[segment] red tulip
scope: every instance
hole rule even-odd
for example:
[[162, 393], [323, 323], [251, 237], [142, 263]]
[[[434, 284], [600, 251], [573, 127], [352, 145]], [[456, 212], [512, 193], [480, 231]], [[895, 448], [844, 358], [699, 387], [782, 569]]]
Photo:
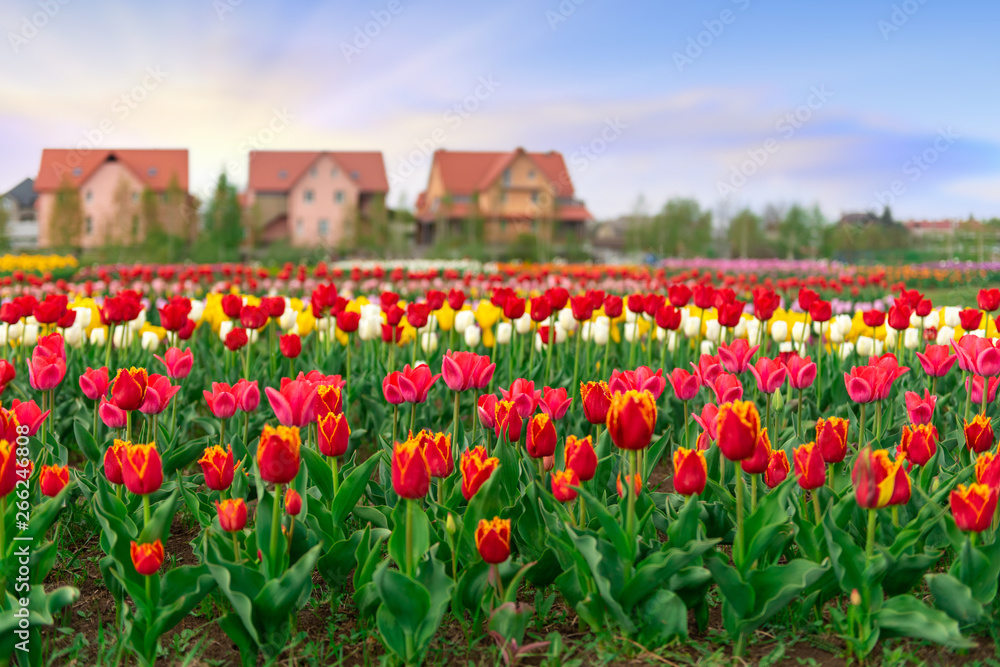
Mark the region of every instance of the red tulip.
[[447, 433], [433, 433], [426, 429], [418, 433], [416, 437], [422, 448], [430, 472], [430, 476], [434, 478], [445, 478], [451, 475], [454, 470], [454, 461], [452, 451], [451, 435]]
[[788, 376], [789, 382], [793, 389], [799, 390], [806, 389], [812, 385], [816, 378], [817, 372], [817, 365], [812, 361], [810, 356], [802, 357], [794, 353], [792, 356], [788, 357], [784, 364], [788, 372]]
[[809, 314], [811, 319], [816, 322], [823, 323], [829, 321], [832, 316], [832, 311], [831, 302], [818, 299], [809, 306]]
[[908, 305], [898, 303], [890, 307], [887, 318], [888, 326], [893, 329], [898, 331], [902, 331], [908, 328], [912, 310]]
[[863, 312], [863, 320], [866, 326], [876, 328], [884, 324], [886, 317], [885, 312], [879, 310], [872, 309]]
[[224, 314], [231, 319], [239, 319], [243, 306], [243, 298], [234, 294], [227, 294], [221, 299], [221, 304]]
[[63, 339], [59, 333], [40, 337], [28, 363], [30, 387], [40, 391], [47, 391], [55, 388], [60, 384], [66, 373], [66, 358]]
[[992, 377], [1000, 374], [1000, 349], [996, 348], [993, 339], [970, 335], [965, 335], [956, 343], [953, 339], [952, 344], [959, 358], [959, 365], [981, 377]]
[[930, 424], [938, 396], [931, 396], [925, 388], [923, 398], [915, 392], [910, 391], [905, 393], [905, 401], [906, 407], [910, 420], [913, 424]]
[[[25, 435], [32, 437], [36, 434], [45, 420], [50, 415], [51, 410], [42, 411], [37, 405], [34, 400], [23, 402], [18, 399], [13, 399], [11, 405], [10, 411], [14, 413], [18, 425], [26, 429], [26, 433], [21, 433], [18, 430], [18, 435]], [[16, 441], [16, 438], [9, 440], [12, 442]]]
[[594, 477], [598, 463], [597, 457], [590, 435], [583, 438], [578, 438], [574, 435], [569, 435], [566, 440], [564, 452], [565, 456], [565, 468], [574, 470], [582, 482], [590, 481]]
[[298, 427], [281, 425], [275, 428], [269, 425], [265, 425], [261, 434], [257, 450], [257, 461], [261, 479], [277, 484], [284, 484], [293, 481], [299, 472], [301, 460], [300, 455], [301, 439]]
[[99, 400], [106, 395], [110, 383], [107, 366], [96, 369], [87, 367], [87, 369], [79, 378], [79, 385], [84, 395], [91, 400]]
[[629, 390], [624, 392], [613, 394], [607, 417], [607, 429], [613, 443], [619, 448], [629, 450], [642, 450], [650, 443], [655, 426], [657, 414], [655, 397], [648, 391]]
[[901, 441], [897, 451], [898, 455], [918, 466], [926, 465], [933, 457], [937, 451], [938, 433], [936, 427], [930, 424], [914, 424], [903, 427]]
[[711, 284], [703, 283], [699, 283], [694, 286], [693, 291], [693, 296], [695, 304], [699, 309], [705, 310], [713, 307], [714, 303], [715, 289]]
[[241, 328], [235, 328], [227, 333], [224, 343], [227, 349], [233, 352], [235, 352], [241, 349], [248, 344], [249, 338], [246, 330]]
[[699, 424], [710, 440], [715, 441], [719, 435], [717, 429], [719, 408], [715, 404], [707, 403], [703, 407], [701, 413], [693, 415], [694, 421]]
[[574, 500], [578, 494], [572, 487], [578, 487], [580, 483], [579, 475], [571, 468], [566, 470], [554, 471], [552, 474], [552, 492], [557, 501], [564, 503]]
[[580, 383], [580, 393], [585, 417], [590, 424], [606, 424], [607, 414], [611, 400], [611, 394], [607, 383], [600, 381], [598, 382]]
[[291, 333], [291, 334], [282, 335], [279, 339], [279, 349], [282, 355], [289, 359], [296, 358], [300, 355], [302, 347], [301, 340], [298, 334]]
[[653, 370], [645, 366], [641, 366], [634, 370], [621, 371], [617, 369], [613, 370], [608, 385], [609, 389], [612, 394], [625, 392], [630, 390], [650, 392], [655, 402], [666, 388], [666, 381], [663, 377], [662, 369]]
[[442, 374], [432, 375], [430, 368], [425, 364], [419, 364], [414, 368], [406, 365], [398, 378], [398, 386], [404, 402], [420, 404], [425, 402], [431, 386], [440, 378]]
[[127, 413], [116, 405], [113, 401], [109, 401], [102, 396], [99, 403], [98, 412], [103, 423], [108, 427], [114, 429], [120, 429], [125, 427], [127, 419]]
[[915, 353], [919, 360], [923, 369], [928, 376], [933, 377], [944, 377], [952, 367], [958, 358], [958, 354], [951, 354], [947, 345], [928, 345], [923, 353], [919, 352]]
[[543, 396], [539, 404], [539, 406], [543, 412], [554, 420], [559, 420], [563, 418], [572, 402], [572, 398], [569, 398], [566, 388], [553, 388], [546, 386], [543, 391]]
[[642, 481], [641, 474], [637, 473], [634, 475], [625, 475], [625, 481], [623, 486], [622, 476], [620, 472], [616, 480], [616, 486], [619, 497], [624, 498], [625, 496], [625, 491], [630, 481], [632, 482], [632, 492], [637, 496], [641, 493], [642, 485]]
[[877, 509], [885, 507], [890, 504], [895, 488], [897, 470], [901, 468], [901, 461], [894, 463], [889, 460], [887, 451], [882, 449], [873, 451], [867, 447], [857, 455], [852, 473], [852, 481], [855, 488], [855, 496], [858, 505], [865, 509]]
[[161, 487], [163, 479], [162, 461], [154, 443], [144, 444], [134, 444], [126, 442], [120, 452], [122, 468], [122, 476], [124, 484], [130, 492], [139, 495], [147, 495], [156, 491]]
[[302, 499], [299, 493], [295, 490], [289, 487], [286, 491], [284, 502], [285, 513], [291, 516], [296, 516], [302, 511]]
[[533, 414], [541, 399], [542, 392], [534, 390], [534, 382], [523, 379], [516, 379], [507, 390], [500, 388], [500, 392], [504, 400], [512, 403], [517, 413], [522, 419], [528, 417]]
[[528, 422], [526, 443], [528, 454], [533, 458], [543, 458], [547, 456], [552, 456], [555, 451], [557, 440], [554, 420], [547, 414], [541, 413], [536, 415]]
[[157, 539], [153, 543], [140, 544], [133, 540], [130, 546], [130, 553], [133, 564], [138, 574], [146, 576], [150, 576], [156, 573], [162, 565], [164, 558], [164, 549], [161, 540]]
[[688, 401], [694, 398], [697, 394], [701, 386], [701, 380], [697, 370], [692, 373], [680, 368], [674, 368], [667, 377], [679, 401]]
[[37, 303], [33, 310], [33, 315], [40, 324], [54, 324], [67, 313], [68, 297], [63, 294], [58, 295], [54, 294], [50, 294], [45, 297], [43, 301]]
[[615, 319], [621, 316], [623, 311], [623, 301], [620, 296], [608, 294], [605, 298], [603, 306], [605, 315], [610, 319]]
[[729, 345], [723, 344], [718, 347], [718, 354], [721, 359], [726, 370], [731, 373], [738, 374], [745, 372], [750, 366], [753, 356], [759, 348], [759, 346], [750, 346], [746, 339], [739, 338], [732, 341]]
[[986, 384], [987, 398], [988, 403], [994, 402], [996, 395], [998, 386], [1000, 386], [1000, 378], [995, 377], [987, 379], [979, 376], [974, 376], [965, 380], [965, 387], [969, 395], [970, 402], [976, 405], [981, 405], [982, 401], [984, 384]]
[[977, 304], [982, 311], [993, 312], [1000, 308], [1000, 289], [996, 288], [981, 288], [977, 296]]
[[448, 292], [447, 301], [450, 307], [455, 311], [461, 310], [465, 302], [466, 297], [465, 294], [461, 289], [453, 288]]
[[790, 467], [786, 452], [779, 449], [772, 452], [764, 478], [765, 483], [769, 488], [773, 488], [777, 486], [785, 480], [790, 471]]
[[419, 499], [424, 497], [429, 490], [430, 478], [430, 470], [423, 449], [417, 439], [411, 438], [401, 443], [395, 443], [393, 454], [391, 475], [393, 488], [396, 494], [402, 498], [409, 499]]
[[680, 446], [673, 455], [673, 465], [674, 469], [673, 482], [674, 490], [679, 494], [688, 496], [702, 494], [707, 482], [707, 464], [704, 454], [700, 451], [687, 449]]
[[226, 499], [221, 501], [216, 501], [217, 514], [219, 519], [220, 526], [223, 531], [232, 533], [241, 531], [246, 527], [248, 513], [246, 503], [241, 497], [240, 499]]
[[570, 306], [574, 319], [580, 322], [588, 321], [592, 318], [594, 307], [589, 297], [585, 295], [579, 295], [570, 298]]
[[105, 475], [109, 482], [116, 485], [124, 484], [122, 468], [122, 454], [126, 443], [120, 439], [115, 439], [105, 452], [103, 463]]
[[850, 374], [844, 372], [844, 379], [848, 394], [852, 401], [862, 404], [870, 403], [878, 398], [876, 392], [878, 377], [878, 373], [876, 367], [866, 366], [861, 367], [852, 367]]
[[497, 398], [495, 394], [484, 394], [479, 397], [477, 401], [477, 409], [478, 417], [483, 428], [492, 430], [495, 426], [495, 419]]
[[755, 318], [761, 322], [767, 322], [772, 318], [774, 312], [780, 304], [780, 298], [774, 291], [762, 286], [756, 286], [752, 292]]
[[756, 381], [758, 389], [761, 393], [772, 394], [780, 389], [784, 383], [788, 374], [788, 370], [784, 365], [766, 357], [759, 357], [754, 365], [749, 367], [749, 369]]
[[966, 447], [973, 452], [977, 453], [982, 453], [992, 449], [995, 442], [995, 436], [992, 427], [991, 419], [984, 415], [980, 414], [975, 416], [972, 422], [964, 422], [964, 432]]
[[759, 412], [754, 404], [748, 401], [738, 401], [731, 403], [726, 403], [719, 408], [717, 420], [718, 444], [723, 455], [728, 459], [734, 461], [739, 461], [751, 456], [757, 444], [761, 428]]
[[257, 380], [249, 381], [245, 379], [240, 379], [233, 388], [233, 393], [236, 400], [236, 406], [238, 410], [248, 413], [255, 411], [260, 402], [260, 393]]
[[957, 526], [961, 531], [979, 533], [988, 529], [996, 512], [998, 496], [996, 491], [983, 484], [974, 483], [967, 486], [961, 483], [950, 493], [949, 500], [952, 513]]
[[797, 480], [801, 488], [805, 490], [811, 490], [823, 486], [826, 480], [826, 470], [821, 452], [814, 441], [795, 448], [793, 456]]
[[236, 401], [236, 397], [233, 387], [226, 383], [212, 382], [212, 392], [205, 390], [203, 394], [210, 410], [214, 416], [220, 419], [226, 419], [230, 418], [235, 414], [237, 406]]
[[61, 466], [57, 464], [51, 465], [42, 465], [39, 476], [39, 484], [42, 494], [48, 497], [56, 497], [69, 482], [69, 468], [66, 466]]
[[206, 486], [213, 490], [222, 491], [229, 488], [234, 478], [234, 459], [231, 446], [227, 445], [227, 449], [223, 450], [220, 445], [214, 445], [205, 449], [203, 456], [198, 462], [202, 468]]
[[484, 447], [478, 446], [461, 454], [460, 461], [460, 466], [462, 478], [461, 490], [464, 497], [468, 502], [499, 466], [499, 459], [495, 457], [489, 457]]
[[799, 291], [797, 300], [800, 308], [803, 312], [808, 312], [812, 305], [819, 297], [817, 293], [811, 289], [803, 287]]
[[835, 416], [827, 418], [820, 417], [816, 423], [816, 443], [825, 463], [840, 463], [846, 456], [849, 421]]
[[987, 485], [988, 487], [996, 492], [1000, 486], [1000, 456], [995, 455], [989, 451], [985, 451], [977, 457], [975, 467], [976, 479], [978, 483]]
[[677, 308], [681, 308], [687, 305], [691, 298], [692, 294], [691, 290], [684, 283], [677, 283], [669, 286], [668, 289], [668, 298], [672, 305]]
[[712, 388], [718, 404], [728, 403], [741, 400], [743, 395], [743, 389], [742, 384], [737, 376], [727, 373], [722, 373], [718, 375]]
[[495, 434], [498, 439], [503, 435], [509, 443], [517, 443], [520, 439], [522, 428], [522, 418], [517, 412], [513, 401], [501, 400], [496, 402], [495, 408], [494, 421]]
[[764, 474], [766, 471], [770, 462], [772, 451], [771, 443], [766, 428], [762, 428], [752, 455], [748, 458], [742, 460], [740, 464], [743, 471], [749, 474]]
[[183, 352], [175, 347], [171, 347], [165, 352], [164, 356], [154, 355], [156, 359], [163, 363], [166, 368], [168, 377], [176, 379], [182, 379], [187, 377], [190, 373], [193, 366], [193, 353], [190, 348], [186, 348]]
[[481, 518], [475, 533], [475, 538], [477, 549], [485, 562], [491, 564], [497, 564], [505, 562], [510, 554], [510, 520], [496, 517], [489, 521]]
[[980, 329], [983, 319], [983, 315], [982, 311], [971, 308], [967, 308], [959, 311], [959, 316], [961, 328], [966, 331], [974, 331]]

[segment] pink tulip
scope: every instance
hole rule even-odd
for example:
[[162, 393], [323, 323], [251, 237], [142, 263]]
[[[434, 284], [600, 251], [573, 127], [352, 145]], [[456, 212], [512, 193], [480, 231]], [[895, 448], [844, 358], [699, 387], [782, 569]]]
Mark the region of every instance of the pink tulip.
[[707, 402], [703, 408], [701, 413], [693, 415], [693, 419], [699, 424], [709, 439], [713, 441], [717, 439], [717, 426], [718, 406]]
[[802, 357], [796, 354], [794, 354], [785, 361], [784, 365], [788, 372], [788, 376], [789, 382], [793, 388], [798, 390], [810, 387], [816, 379], [817, 371], [817, 365], [812, 361], [810, 356]]
[[310, 383], [315, 387], [323, 385], [330, 386], [343, 389], [346, 385], [346, 381], [339, 374], [327, 375], [318, 370], [311, 370], [303, 376], [299, 376]]
[[721, 405], [725, 403], [729, 403], [741, 400], [743, 395], [743, 386], [739, 379], [735, 374], [725, 373], [720, 373], [712, 387], [716, 397], [717, 404]]
[[97, 400], [106, 395], [110, 383], [108, 370], [107, 366], [95, 369], [88, 367], [86, 371], [79, 376], [79, 384], [82, 391], [87, 398], [91, 400]]
[[15, 415], [18, 425], [27, 427], [28, 431], [26, 435], [30, 437], [35, 435], [51, 411], [48, 410], [43, 413], [33, 400], [22, 403], [19, 399], [13, 399], [10, 410]]
[[139, 409], [142, 414], [160, 414], [166, 409], [173, 396], [180, 390], [180, 386], [171, 386], [169, 377], [159, 374], [152, 374], [148, 376], [146, 391], [143, 402]]
[[175, 347], [171, 347], [166, 351], [162, 357], [158, 355], [153, 356], [162, 363], [163, 363], [167, 370], [167, 376], [176, 379], [181, 379], [185, 378], [190, 374], [193, 364], [193, 353], [191, 349], [187, 348], [183, 351]]
[[970, 335], [964, 335], [957, 344], [953, 339], [952, 344], [959, 358], [959, 364], [962, 369], [984, 377], [992, 377], [1000, 374], [1000, 349], [996, 348], [993, 339]]
[[59, 385], [65, 376], [66, 372], [66, 358], [63, 339], [61, 334], [55, 333], [47, 336], [39, 337], [37, 346], [33, 349], [32, 358], [28, 361], [29, 379], [31, 387], [40, 391], [47, 391], [53, 389]]
[[399, 381], [402, 376], [401, 371], [393, 371], [386, 376], [383, 380], [382, 387], [385, 400], [392, 405], [398, 405], [404, 402], [403, 396], [399, 386]]
[[503, 400], [511, 401], [517, 414], [523, 419], [532, 415], [540, 402], [542, 392], [534, 390], [534, 382], [521, 378], [515, 380], [507, 390], [500, 388], [500, 390]]
[[647, 391], [653, 394], [654, 400], [659, 398], [666, 386], [666, 381], [663, 377], [663, 369], [657, 369], [655, 373], [649, 367], [641, 366], [634, 370], [628, 371], [613, 370], [608, 384], [611, 394], [622, 393], [630, 390]]
[[784, 383], [788, 374], [787, 368], [777, 361], [764, 357], [759, 357], [753, 366], [748, 368], [756, 380], [758, 389], [763, 393], [772, 394], [780, 389]]
[[127, 419], [127, 413], [113, 402], [101, 396], [98, 412], [103, 423], [108, 427], [114, 429], [121, 429], [125, 427]]
[[850, 373], [844, 372], [844, 378], [845, 384], [848, 394], [852, 401], [861, 404], [867, 404], [877, 399], [876, 388], [879, 377], [877, 368], [870, 366], [863, 366], [861, 367], [852, 367]]
[[959, 358], [957, 354], [951, 354], [947, 345], [927, 345], [924, 352], [915, 352], [925, 373], [931, 377], [943, 377], [948, 373], [954, 364]]
[[257, 380], [250, 381], [241, 378], [234, 387], [233, 391], [236, 397], [237, 409], [246, 413], [252, 412], [256, 410], [260, 402], [260, 393]]
[[544, 387], [543, 396], [539, 404], [542, 411], [554, 420], [559, 420], [563, 418], [568, 410], [573, 398], [568, 398], [568, 391], [564, 388], [552, 388], [547, 386]]
[[748, 370], [750, 366], [752, 358], [759, 348], [760, 345], [750, 346], [747, 340], [742, 338], [734, 339], [729, 345], [720, 345], [718, 349], [718, 354], [721, 359], [726, 370], [732, 373], [740, 374]]
[[494, 429], [495, 425], [495, 417], [497, 398], [495, 394], [484, 394], [479, 397], [477, 408], [478, 415], [481, 425], [486, 429]]
[[877, 372], [877, 381], [875, 386], [876, 392], [876, 400], [886, 400], [891, 392], [892, 386], [896, 379], [909, 372], [909, 368], [900, 366], [896, 357], [893, 353], [886, 353], [879, 357], [871, 357], [869, 361], [869, 366], [874, 367]]
[[699, 359], [698, 365], [691, 363], [692, 367], [700, 376], [703, 386], [711, 389], [719, 373], [723, 371], [722, 363], [719, 357], [705, 354], [702, 354]]
[[430, 367], [425, 364], [419, 364], [414, 368], [406, 365], [398, 378], [398, 386], [404, 402], [416, 404], [425, 403], [429, 390], [441, 376], [441, 374], [432, 375]]
[[701, 387], [701, 377], [696, 367], [692, 373], [680, 368], [674, 368], [667, 377], [674, 391], [677, 398], [682, 401], [688, 401], [694, 398], [697, 394]]
[[489, 355], [481, 355], [471, 352], [454, 352], [449, 350], [442, 360], [442, 376], [447, 386], [454, 391], [460, 392], [475, 388], [480, 389], [489, 385], [497, 365], [491, 362]]
[[919, 425], [930, 423], [936, 403], [938, 397], [930, 395], [929, 391], [925, 389], [923, 397], [912, 391], [905, 392], [905, 401], [906, 407], [911, 423]]
[[316, 416], [317, 386], [308, 380], [304, 374], [300, 373], [295, 380], [286, 377], [282, 378], [280, 390], [270, 387], [265, 388], [265, 393], [278, 420], [282, 425], [302, 427], [314, 421]]
[[[965, 383], [966, 390], [970, 395], [970, 400], [973, 405], [981, 405], [983, 392], [984, 378], [979, 376], [973, 376], [972, 378], [966, 378]], [[987, 389], [987, 402], [992, 403], [995, 399], [998, 385], [1000, 385], [1000, 378], [989, 378]], [[972, 382], [970, 387], [970, 379]]]
[[233, 389], [229, 384], [213, 382], [211, 392], [205, 390], [203, 393], [210, 410], [214, 416], [220, 419], [226, 419], [230, 418], [235, 414], [236, 408], [236, 398]]

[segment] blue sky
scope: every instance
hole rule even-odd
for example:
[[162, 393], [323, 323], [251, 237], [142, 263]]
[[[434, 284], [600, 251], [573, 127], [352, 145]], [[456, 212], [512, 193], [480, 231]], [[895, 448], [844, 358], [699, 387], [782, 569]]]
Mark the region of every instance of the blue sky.
[[253, 142], [266, 149], [382, 149], [392, 185], [391, 202], [411, 204], [426, 182], [430, 152], [437, 148], [492, 150], [562, 150], [581, 199], [601, 218], [630, 212], [641, 195], [650, 212], [674, 196], [690, 196], [725, 214], [746, 205], [818, 203], [829, 218], [889, 201], [897, 218], [1000, 216], [1000, 43], [1000, 3], [968, 0], [672, 0], [632, 2], [573, 0], [307, 2], [248, 0], [177, 0], [167, 3], [84, 0], [6, 0], [0, 8], [0, 191], [35, 172], [42, 147], [71, 147], [92, 139], [101, 147], [189, 147], [193, 192], [203, 195], [224, 168], [238, 182], [246, 182], [246, 152]]

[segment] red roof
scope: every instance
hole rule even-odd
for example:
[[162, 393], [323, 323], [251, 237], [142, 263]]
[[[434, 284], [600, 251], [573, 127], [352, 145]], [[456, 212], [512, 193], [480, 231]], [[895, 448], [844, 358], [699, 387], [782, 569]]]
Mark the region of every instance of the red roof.
[[79, 187], [106, 161], [117, 160], [127, 167], [142, 182], [153, 191], [162, 192], [167, 189], [172, 179], [176, 178], [178, 186], [186, 192], [188, 188], [188, 151], [184, 149], [117, 149], [84, 151], [77, 149], [44, 149], [38, 174], [34, 184], [35, 192], [55, 191], [67, 180], [72, 187]]
[[375, 151], [366, 152], [320, 151], [251, 151], [249, 155], [249, 169], [248, 190], [271, 192], [288, 192], [310, 166], [322, 155], [329, 155], [353, 179], [357, 182], [362, 192], [388, 192], [388, 182], [381, 152]]
[[910, 220], [904, 222], [903, 225], [910, 229], [927, 229], [950, 230], [957, 226], [957, 222], [950, 220], [939, 220], [935, 221], [923, 220]]
[[544, 153], [531, 153], [519, 148], [509, 152], [471, 152], [439, 150], [435, 151], [434, 160], [439, 167], [445, 190], [452, 195], [470, 195], [488, 188], [500, 177], [503, 171], [520, 155], [525, 155], [534, 162], [554, 189], [555, 197], [572, 197], [574, 192], [571, 180], [562, 154], [555, 151]]

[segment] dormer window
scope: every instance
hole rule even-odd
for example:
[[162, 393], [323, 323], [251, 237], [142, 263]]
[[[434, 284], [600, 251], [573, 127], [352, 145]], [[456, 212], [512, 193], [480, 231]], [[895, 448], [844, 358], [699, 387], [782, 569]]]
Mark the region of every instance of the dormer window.
[[283, 180], [287, 179], [288, 175], [288, 171], [283, 169], [278, 172], [278, 178], [282, 180]]
[[317, 175], [317, 169], [315, 166], [310, 169], [310, 176], [315, 178]]
[[77, 167], [72, 170], [72, 175], [75, 177], [80, 177], [82, 174], [82, 169], [79, 167]]
[[531, 180], [535, 178], [535, 171], [533, 170], [529, 170], [527, 177], [530, 181]]
[[158, 172], [158, 171], [157, 167], [153, 166], [155, 167], [149, 167], [147, 171], [147, 173], [149, 177], [153, 177], [157, 176]]
[[358, 171], [352, 171], [351, 174], [351, 178], [356, 181], [360, 179], [360, 175]]
[[509, 186], [511, 182], [511, 173], [509, 168], [503, 172], [503, 186]]
[[339, 174], [339, 170], [336, 166], [332, 168], [331, 173], [331, 177], [337, 177]]

